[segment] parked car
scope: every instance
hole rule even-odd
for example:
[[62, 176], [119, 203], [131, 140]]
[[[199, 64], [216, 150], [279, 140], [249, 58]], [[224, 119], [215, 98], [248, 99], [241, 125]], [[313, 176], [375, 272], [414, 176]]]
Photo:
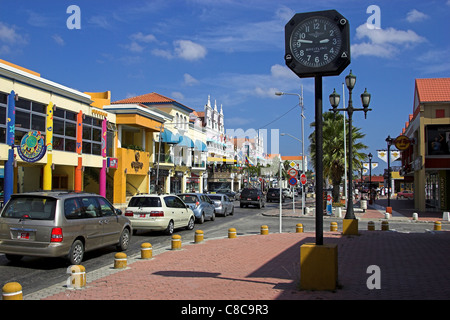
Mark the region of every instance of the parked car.
[[412, 199], [414, 198], [414, 194], [413, 191], [408, 190], [404, 190], [397, 193], [397, 199]]
[[283, 188], [282, 191], [283, 189], [283, 194], [284, 194], [286, 198], [293, 198], [293, 194], [291, 190], [287, 188]]
[[226, 194], [231, 201], [234, 201], [236, 198], [236, 193], [232, 191], [230, 190], [232, 189], [218, 189], [210, 193], [213, 194]]
[[0, 221], [0, 252], [4, 253], [7, 259], [13, 261], [19, 260], [24, 256], [55, 257], [61, 257], [65, 256], [72, 265], [77, 265], [81, 263], [85, 252], [111, 245], [117, 245], [118, 249], [122, 251], [128, 248], [132, 231], [132, 227], [128, 218], [121, 216], [122, 212], [111, 205], [108, 200], [99, 195], [81, 192], [67, 192], [53, 191], [51, 192], [36, 192], [17, 194], [12, 195], [10, 199], [1, 212]]
[[240, 206], [241, 208], [245, 206], [252, 205], [254, 205], [260, 208], [265, 206], [266, 199], [264, 194], [262, 193], [260, 189], [252, 188], [244, 188], [241, 193], [240, 200]]
[[[278, 188], [269, 188], [267, 194], [267, 201], [270, 202], [274, 202], [272, 201], [279, 202], [280, 200], [280, 189]], [[284, 193], [282, 191], [282, 202], [284, 202], [286, 197]]]
[[215, 209], [214, 204], [210, 198], [206, 194], [200, 193], [186, 193], [177, 195], [191, 208], [194, 213], [196, 219], [200, 224], [204, 223], [205, 219], [209, 219], [214, 222], [215, 218]]
[[177, 196], [172, 194], [166, 195], [142, 194], [131, 197], [125, 212], [125, 216], [129, 218], [132, 224], [133, 230], [140, 230], [163, 231], [171, 236], [176, 228], [185, 228], [191, 231], [194, 227], [195, 221], [194, 214], [190, 208]]
[[207, 196], [214, 202], [215, 210], [215, 214], [220, 214], [226, 217], [228, 214], [233, 215], [234, 213], [234, 205], [233, 203], [226, 194], [211, 194]]

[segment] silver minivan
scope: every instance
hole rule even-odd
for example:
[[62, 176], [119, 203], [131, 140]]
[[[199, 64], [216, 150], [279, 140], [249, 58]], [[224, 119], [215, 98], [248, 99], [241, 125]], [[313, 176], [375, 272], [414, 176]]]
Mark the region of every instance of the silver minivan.
[[73, 266], [82, 263], [84, 252], [111, 245], [117, 245], [118, 250], [125, 251], [128, 247], [132, 232], [132, 228], [129, 219], [123, 216], [120, 210], [115, 209], [105, 198], [100, 195], [82, 192], [49, 191], [14, 194], [2, 210], [0, 217], [0, 253], [4, 253], [7, 259], [14, 261], [26, 256], [55, 257], [66, 257]]

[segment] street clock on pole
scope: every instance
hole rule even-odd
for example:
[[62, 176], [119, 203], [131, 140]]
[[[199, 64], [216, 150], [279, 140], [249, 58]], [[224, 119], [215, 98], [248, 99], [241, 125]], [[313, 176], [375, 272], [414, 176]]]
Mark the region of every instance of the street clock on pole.
[[348, 20], [335, 10], [317, 11], [316, 12], [300, 13], [295, 14], [291, 20], [285, 25], [285, 61], [287, 66], [298, 76], [302, 78], [306, 77], [327, 76], [339, 75], [350, 63], [350, 29]]

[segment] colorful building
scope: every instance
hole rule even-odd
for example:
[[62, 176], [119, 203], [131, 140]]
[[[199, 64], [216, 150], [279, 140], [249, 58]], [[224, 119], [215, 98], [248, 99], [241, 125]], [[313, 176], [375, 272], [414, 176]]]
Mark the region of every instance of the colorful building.
[[150, 93], [113, 102], [110, 106], [104, 108], [112, 112], [114, 107], [123, 106], [138, 105], [152, 112], [166, 115], [163, 122], [161, 118], [160, 124], [146, 130], [152, 133], [152, 144], [147, 147], [153, 151], [149, 156], [150, 167], [150, 192], [176, 193], [190, 191], [203, 191], [203, 175], [206, 169], [206, 139], [201, 127], [198, 123], [190, 122], [190, 116], [194, 110], [174, 100], [157, 93]]
[[442, 211], [450, 209], [450, 78], [435, 78], [431, 79], [416, 79], [415, 83], [413, 113], [409, 117], [402, 134], [409, 138], [410, 144], [408, 148], [402, 152], [402, 166], [401, 173], [405, 178], [405, 182], [414, 186], [414, 204], [416, 209], [422, 211], [433, 209]]
[[53, 189], [86, 190], [106, 195], [107, 191], [106, 174], [108, 157], [112, 156], [113, 151], [112, 138], [115, 134], [108, 129], [110, 123], [115, 123], [115, 116], [95, 106], [90, 106], [93, 102], [90, 95], [78, 91], [41, 77], [40, 74], [5, 61], [0, 60], [0, 163], [4, 168], [4, 181], [3, 186], [6, 201], [13, 192], [22, 192]]

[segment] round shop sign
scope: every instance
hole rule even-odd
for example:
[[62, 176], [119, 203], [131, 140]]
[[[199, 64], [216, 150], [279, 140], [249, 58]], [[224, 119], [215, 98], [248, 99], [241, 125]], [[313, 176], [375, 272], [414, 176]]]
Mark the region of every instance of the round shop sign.
[[45, 141], [45, 137], [41, 135], [41, 131], [31, 131], [26, 134], [23, 137], [20, 144], [17, 148], [19, 156], [23, 160], [27, 162], [35, 162], [40, 160], [44, 155], [46, 151]]
[[399, 135], [394, 141], [394, 145], [395, 145], [397, 149], [402, 150], [402, 151], [408, 149], [411, 144], [411, 142], [409, 138], [403, 135]]

